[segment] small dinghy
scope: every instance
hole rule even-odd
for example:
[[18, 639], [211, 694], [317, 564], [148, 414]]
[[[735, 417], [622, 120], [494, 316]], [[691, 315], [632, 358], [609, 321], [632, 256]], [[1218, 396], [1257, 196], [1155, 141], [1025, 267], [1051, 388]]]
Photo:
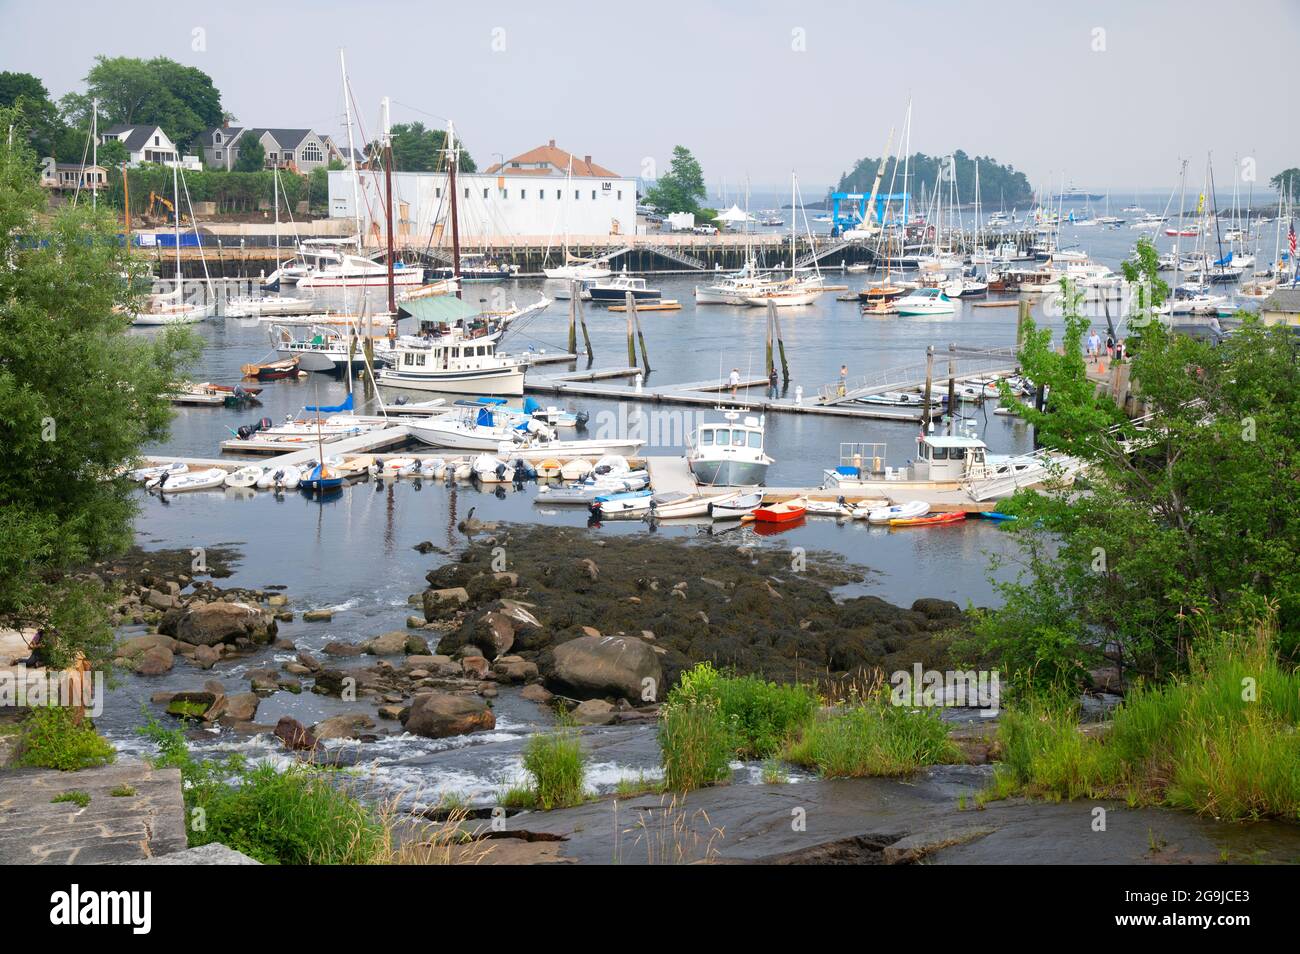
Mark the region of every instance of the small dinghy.
[[559, 487], [554, 488], [544, 485], [538, 488], [538, 494], [533, 502], [549, 506], [566, 504], [581, 505], [590, 505], [598, 495], [617, 492], [609, 489], [579, 485]]
[[895, 527], [928, 526], [950, 524], [964, 521], [967, 513], [960, 511], [934, 514], [926, 516], [889, 520], [889, 527]]
[[764, 506], [754, 509], [753, 514], [756, 521], [767, 523], [783, 523], [798, 520], [806, 516], [807, 510], [807, 501], [803, 498], [797, 497], [788, 501]]
[[604, 517], [620, 515], [645, 513], [650, 510], [653, 494], [649, 489], [635, 491], [599, 494], [593, 500], [590, 506], [592, 513]]
[[806, 507], [807, 515], [814, 516], [851, 517], [853, 512], [841, 496], [837, 501], [809, 500]]
[[226, 476], [224, 483], [226, 487], [237, 488], [256, 488], [263, 471], [264, 467], [251, 465], [242, 467]]
[[762, 504], [763, 495], [759, 491], [750, 493], [741, 493], [729, 498], [715, 498], [709, 502], [707, 514], [715, 520], [736, 520], [750, 514]]
[[454, 465], [448, 465], [447, 472], [451, 478], [457, 481], [469, 481], [473, 475], [473, 464], [469, 461], [460, 461]]
[[286, 359], [271, 362], [246, 364], [242, 366], [241, 370], [245, 377], [254, 378], [262, 381], [282, 379], [297, 376], [299, 372], [299, 359], [296, 355]]
[[166, 471], [149, 481], [146, 485], [147, 489], [156, 490], [161, 494], [185, 492], [218, 488], [224, 485], [228, 473], [222, 468], [215, 467], [197, 471], [189, 471], [175, 475]]
[[582, 479], [590, 474], [593, 468], [590, 462], [584, 459], [576, 459], [565, 462], [562, 466], [559, 475], [565, 480], [570, 481], [574, 481]]
[[872, 524], [888, 524], [897, 519], [909, 519], [921, 517], [928, 513], [930, 508], [928, 502], [916, 500], [908, 502], [870, 510], [866, 518]]
[[541, 461], [536, 464], [536, 469], [538, 477], [548, 478], [560, 476], [563, 465], [560, 460], [553, 458], [548, 458]]
[[509, 463], [489, 454], [483, 454], [473, 460], [472, 469], [473, 475], [484, 483], [508, 483], [513, 482], [515, 475], [515, 468]]
[[301, 478], [301, 472], [299, 468], [293, 465], [271, 465], [263, 468], [256, 485], [258, 489], [267, 490], [290, 490], [298, 488]]
[[129, 476], [132, 480], [146, 484], [165, 473], [169, 473], [174, 476], [188, 472], [188, 464], [178, 461], [165, 465], [142, 468], [131, 472]]

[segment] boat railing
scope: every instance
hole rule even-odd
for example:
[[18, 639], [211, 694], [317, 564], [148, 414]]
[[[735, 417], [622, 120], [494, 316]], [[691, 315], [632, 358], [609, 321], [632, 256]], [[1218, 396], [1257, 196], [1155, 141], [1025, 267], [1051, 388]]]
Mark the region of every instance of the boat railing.
[[861, 478], [864, 474], [881, 475], [885, 473], [886, 465], [886, 444], [882, 442], [841, 442], [839, 469], [842, 473], [847, 468], [855, 472]]

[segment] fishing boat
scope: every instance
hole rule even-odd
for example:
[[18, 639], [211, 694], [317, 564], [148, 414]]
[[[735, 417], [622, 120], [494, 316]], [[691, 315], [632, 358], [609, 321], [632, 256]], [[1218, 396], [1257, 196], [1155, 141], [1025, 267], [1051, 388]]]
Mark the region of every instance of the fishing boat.
[[660, 289], [648, 287], [644, 278], [628, 275], [625, 269], [620, 273], [607, 281], [596, 282], [587, 286], [587, 294], [592, 302], [621, 304], [625, 302], [627, 294], [631, 293], [635, 301], [658, 301], [662, 297]]
[[866, 514], [868, 522], [874, 524], [886, 524], [896, 519], [909, 519], [923, 516], [931, 510], [928, 501], [915, 500], [904, 503], [891, 505], [884, 507], [872, 509]]
[[762, 505], [763, 495], [760, 491], [759, 492], [740, 493], [733, 497], [727, 498], [715, 498], [709, 502], [707, 514], [715, 520], [737, 520], [751, 513]]
[[896, 306], [899, 314], [905, 316], [945, 315], [955, 313], [956, 305], [939, 288], [918, 288], [910, 294], [898, 300]]
[[806, 507], [807, 501], [801, 497], [797, 497], [788, 501], [760, 506], [753, 511], [753, 515], [756, 521], [764, 523], [783, 523], [792, 522], [803, 518], [806, 514]]
[[966, 513], [958, 510], [953, 512], [932, 514], [927, 516], [922, 516], [907, 518], [897, 518], [889, 521], [889, 527], [907, 527], [945, 525], [965, 521]]
[[[362, 338], [355, 333], [355, 327], [343, 328], [320, 326], [313, 327], [305, 338], [297, 338], [288, 327], [277, 325], [270, 330], [270, 338], [277, 355], [283, 360], [297, 358], [299, 370], [341, 376], [350, 370], [357, 371], [365, 368], [366, 364]], [[376, 361], [387, 360], [385, 356], [391, 345], [389, 338], [373, 337]]]
[[403, 341], [391, 350], [392, 367], [380, 370], [377, 380], [382, 386], [448, 393], [522, 396], [526, 362], [519, 358], [497, 354], [495, 341], [483, 339], [468, 339], [454, 336], [428, 341]]
[[241, 366], [241, 372], [246, 377], [264, 381], [297, 377], [299, 373], [299, 359], [296, 355], [290, 358], [264, 363], [250, 363]]
[[703, 423], [687, 438], [685, 455], [687, 464], [698, 483], [706, 485], [751, 486], [762, 484], [773, 459], [765, 453], [765, 417], [741, 416], [741, 410], [733, 408], [720, 408], [725, 421]]

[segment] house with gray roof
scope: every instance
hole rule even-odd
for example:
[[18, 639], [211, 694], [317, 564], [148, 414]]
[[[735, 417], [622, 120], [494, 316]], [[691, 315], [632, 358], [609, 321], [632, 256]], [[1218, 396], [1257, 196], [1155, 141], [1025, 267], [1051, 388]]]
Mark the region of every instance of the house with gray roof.
[[100, 134], [101, 145], [111, 140], [121, 141], [129, 156], [129, 165], [139, 165], [145, 163], [153, 163], [162, 164], [181, 161], [179, 152], [175, 144], [160, 127], [152, 125], [139, 125], [117, 124]]
[[287, 169], [302, 173], [327, 164], [333, 152], [329, 138], [309, 129], [260, 128], [227, 126], [204, 131], [197, 139], [198, 147], [202, 150], [204, 162], [210, 168], [233, 169], [237, 163], [241, 144], [256, 140], [261, 143], [265, 156], [265, 167]]
[[1284, 324], [1300, 328], [1300, 285], [1280, 286], [1261, 303], [1260, 314], [1264, 324]]

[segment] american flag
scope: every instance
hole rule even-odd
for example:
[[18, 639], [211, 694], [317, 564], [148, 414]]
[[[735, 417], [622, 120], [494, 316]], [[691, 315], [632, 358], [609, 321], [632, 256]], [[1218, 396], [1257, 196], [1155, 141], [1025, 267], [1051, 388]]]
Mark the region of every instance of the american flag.
[[1288, 234], [1290, 255], [1294, 261], [1297, 248], [1297, 241], [1294, 223], [1293, 219], [1289, 226], [1289, 230]]

